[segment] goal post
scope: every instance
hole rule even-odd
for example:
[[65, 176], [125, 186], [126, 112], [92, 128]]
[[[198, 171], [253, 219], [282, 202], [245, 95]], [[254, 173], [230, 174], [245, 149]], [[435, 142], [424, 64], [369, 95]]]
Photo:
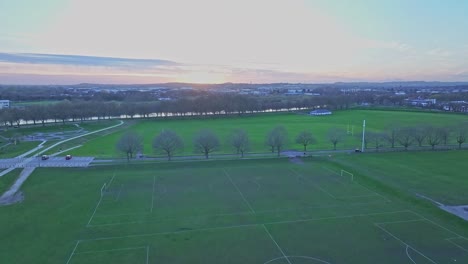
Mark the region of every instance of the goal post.
[[107, 185], [108, 184], [104, 183], [101, 189], [101, 197], [103, 197], [106, 190]]
[[340, 173], [341, 176], [344, 177], [350, 177], [351, 181], [354, 181], [354, 174], [342, 169]]

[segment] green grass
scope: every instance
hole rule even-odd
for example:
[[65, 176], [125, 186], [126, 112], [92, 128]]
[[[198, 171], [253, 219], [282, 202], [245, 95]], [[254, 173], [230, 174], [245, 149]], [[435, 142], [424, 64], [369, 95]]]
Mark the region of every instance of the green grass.
[[21, 171], [20, 169], [16, 169], [0, 177], [0, 196], [6, 191], [8, 190], [10, 186], [14, 183]]
[[264, 145], [266, 135], [270, 129], [277, 125], [283, 125], [287, 128], [289, 135], [289, 143], [285, 149], [303, 150], [301, 146], [293, 142], [299, 132], [306, 129], [311, 131], [317, 139], [317, 144], [310, 146], [309, 149], [332, 149], [332, 144], [328, 141], [327, 132], [332, 126], [347, 130], [349, 124], [350, 130], [354, 126], [354, 136], [348, 135], [343, 142], [338, 143], [338, 149], [352, 149], [360, 146], [360, 135], [362, 131], [362, 120], [367, 120], [367, 130], [382, 131], [391, 124], [396, 123], [403, 125], [430, 124], [444, 126], [453, 125], [460, 121], [467, 120], [466, 116], [435, 113], [392, 111], [349, 110], [351, 111], [337, 111], [332, 116], [314, 117], [294, 113], [270, 114], [261, 114], [253, 116], [204, 119], [176, 119], [166, 120], [162, 119], [144, 120], [129, 128], [120, 132], [92, 140], [81, 148], [74, 151], [76, 155], [104, 157], [122, 157], [115, 147], [117, 140], [128, 130], [133, 130], [143, 135], [145, 143], [144, 152], [148, 155], [154, 155], [152, 147], [152, 140], [162, 129], [173, 129], [184, 139], [185, 149], [178, 155], [193, 155], [193, 136], [199, 130], [205, 128], [212, 129], [221, 138], [222, 148], [216, 153], [233, 153], [233, 148], [226, 142], [232, 129], [239, 128], [245, 129], [249, 134], [251, 141], [251, 152], [266, 152], [270, 149]]
[[[411, 263], [406, 252], [418, 263], [429, 263], [426, 257], [438, 263], [468, 263], [468, 252], [454, 245], [467, 246], [468, 228], [465, 222], [408, 193], [402, 176], [390, 173], [384, 177], [368, 168], [374, 165], [372, 157], [392, 160], [393, 155], [400, 154], [398, 162], [410, 171], [424, 171], [428, 163], [451, 164], [464, 162], [467, 154], [462, 151], [429, 153], [389, 153], [374, 155], [336, 155], [332, 158], [309, 158], [298, 164], [282, 159], [182, 162], [104, 166], [76, 169], [56, 169], [38, 168], [22, 188], [26, 199], [22, 204], [0, 208], [0, 258], [6, 263], [66, 263], [75, 264], [100, 263], [191, 263], [276, 263], [320, 263], [310, 258], [320, 259], [330, 263], [375, 264]], [[423, 188], [429, 190], [442, 186], [445, 193], [457, 193], [465, 181], [462, 174], [447, 167], [444, 178], [433, 178], [429, 175]], [[340, 168], [348, 168], [351, 162], [357, 178], [354, 182], [337, 174]], [[428, 162], [413, 162], [416, 154]], [[102, 198], [99, 191], [105, 182], [107, 187]], [[382, 171], [391, 168], [390, 163], [384, 163]]]
[[0, 158], [12, 158], [22, 154], [36, 147], [41, 143], [37, 141], [25, 141], [17, 144], [18, 145], [10, 144], [8, 145], [0, 148]]
[[453, 150], [451, 151], [413, 152], [383, 153], [368, 153], [360, 155], [346, 155], [336, 156], [335, 159], [344, 166], [348, 167], [352, 170], [362, 171], [370, 175], [379, 180], [391, 185], [412, 195], [419, 194], [429, 197], [437, 201], [453, 205], [464, 204], [468, 204], [468, 194], [467, 192], [468, 180], [467, 174], [468, 170], [468, 163], [460, 161], [460, 157], [468, 157], [468, 151], [464, 150]]

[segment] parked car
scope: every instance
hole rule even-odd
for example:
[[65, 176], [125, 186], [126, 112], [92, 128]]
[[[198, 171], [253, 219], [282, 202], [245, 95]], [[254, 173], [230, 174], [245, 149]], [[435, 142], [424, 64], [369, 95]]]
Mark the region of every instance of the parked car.
[[48, 160], [49, 158], [49, 156], [47, 155], [42, 155], [41, 158], [41, 160]]
[[71, 160], [72, 158], [72, 156], [70, 155], [66, 155], [65, 158], [67, 160]]

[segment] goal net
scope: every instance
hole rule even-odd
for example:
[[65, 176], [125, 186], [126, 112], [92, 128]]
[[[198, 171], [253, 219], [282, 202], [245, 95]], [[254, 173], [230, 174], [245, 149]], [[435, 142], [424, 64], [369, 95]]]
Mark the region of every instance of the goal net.
[[345, 170], [341, 170], [340, 175], [343, 177], [345, 177], [351, 180], [352, 181], [354, 181], [354, 175], [351, 173]]

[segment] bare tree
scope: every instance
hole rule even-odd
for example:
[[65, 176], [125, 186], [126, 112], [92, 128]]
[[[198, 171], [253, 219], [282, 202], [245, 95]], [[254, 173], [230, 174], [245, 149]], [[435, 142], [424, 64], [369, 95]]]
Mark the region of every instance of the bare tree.
[[128, 161], [138, 152], [141, 152], [143, 149], [143, 137], [138, 134], [134, 132], [130, 131], [130, 132], [125, 133], [118, 141], [116, 146], [119, 151], [125, 153]]
[[427, 134], [428, 130], [430, 129], [422, 125], [418, 125], [414, 128], [413, 129], [413, 136], [419, 147], [421, 147], [427, 136]]
[[447, 145], [450, 135], [452, 131], [451, 132], [450, 128], [446, 127], [443, 127], [439, 128], [439, 131], [442, 143], [444, 144], [442, 145]]
[[210, 153], [217, 150], [220, 146], [220, 142], [217, 136], [210, 130], [200, 130], [196, 135], [194, 139], [194, 148], [195, 152], [200, 152], [204, 154], [207, 160], [209, 157], [209, 153]]
[[441, 128], [437, 128], [432, 126], [430, 126], [426, 128], [426, 133], [427, 137], [426, 138], [427, 142], [432, 148], [432, 150], [434, 150], [436, 145], [439, 145], [443, 139], [443, 132]]
[[237, 154], [241, 154], [241, 157], [244, 157], [244, 153], [249, 150], [250, 146], [250, 142], [249, 137], [246, 131], [242, 129], [235, 129], [231, 132], [230, 139], [230, 143], [234, 148], [235, 149]]
[[336, 145], [344, 139], [346, 134], [346, 131], [342, 129], [336, 128], [330, 128], [328, 132], [328, 138], [329, 140], [333, 145], [334, 150], [336, 150]]
[[309, 131], [301, 131], [296, 138], [296, 143], [302, 145], [304, 148], [304, 152], [308, 151], [307, 150], [307, 147], [308, 145], [316, 143], [316, 141], [311, 132]]
[[268, 132], [266, 143], [271, 147], [273, 153], [276, 148], [277, 154], [279, 156], [280, 156], [281, 150], [284, 148], [288, 141], [288, 134], [286, 128], [283, 126], [277, 126]]
[[386, 139], [389, 143], [392, 149], [393, 147], [394, 149], [396, 142], [397, 144], [397, 135], [400, 128], [401, 127], [397, 124], [393, 124], [389, 126], [388, 126], [386, 135], [385, 137]]
[[461, 149], [462, 144], [466, 142], [467, 137], [468, 133], [468, 123], [460, 123], [455, 129], [456, 142], [458, 143], [458, 148]]
[[161, 133], [156, 136], [153, 141], [153, 148], [157, 151], [164, 153], [167, 155], [169, 161], [170, 161], [175, 152], [183, 148], [184, 144], [183, 145], [183, 141], [181, 138], [175, 131], [167, 129], [164, 129]]
[[405, 127], [401, 129], [399, 129], [397, 134], [396, 141], [405, 148], [406, 151], [410, 145], [411, 146], [414, 142], [414, 129], [410, 127]]
[[366, 133], [366, 141], [367, 141], [373, 145], [376, 151], [379, 151], [379, 148], [383, 146], [383, 142], [385, 141], [386, 137], [386, 135], [382, 133], [370, 131]]

